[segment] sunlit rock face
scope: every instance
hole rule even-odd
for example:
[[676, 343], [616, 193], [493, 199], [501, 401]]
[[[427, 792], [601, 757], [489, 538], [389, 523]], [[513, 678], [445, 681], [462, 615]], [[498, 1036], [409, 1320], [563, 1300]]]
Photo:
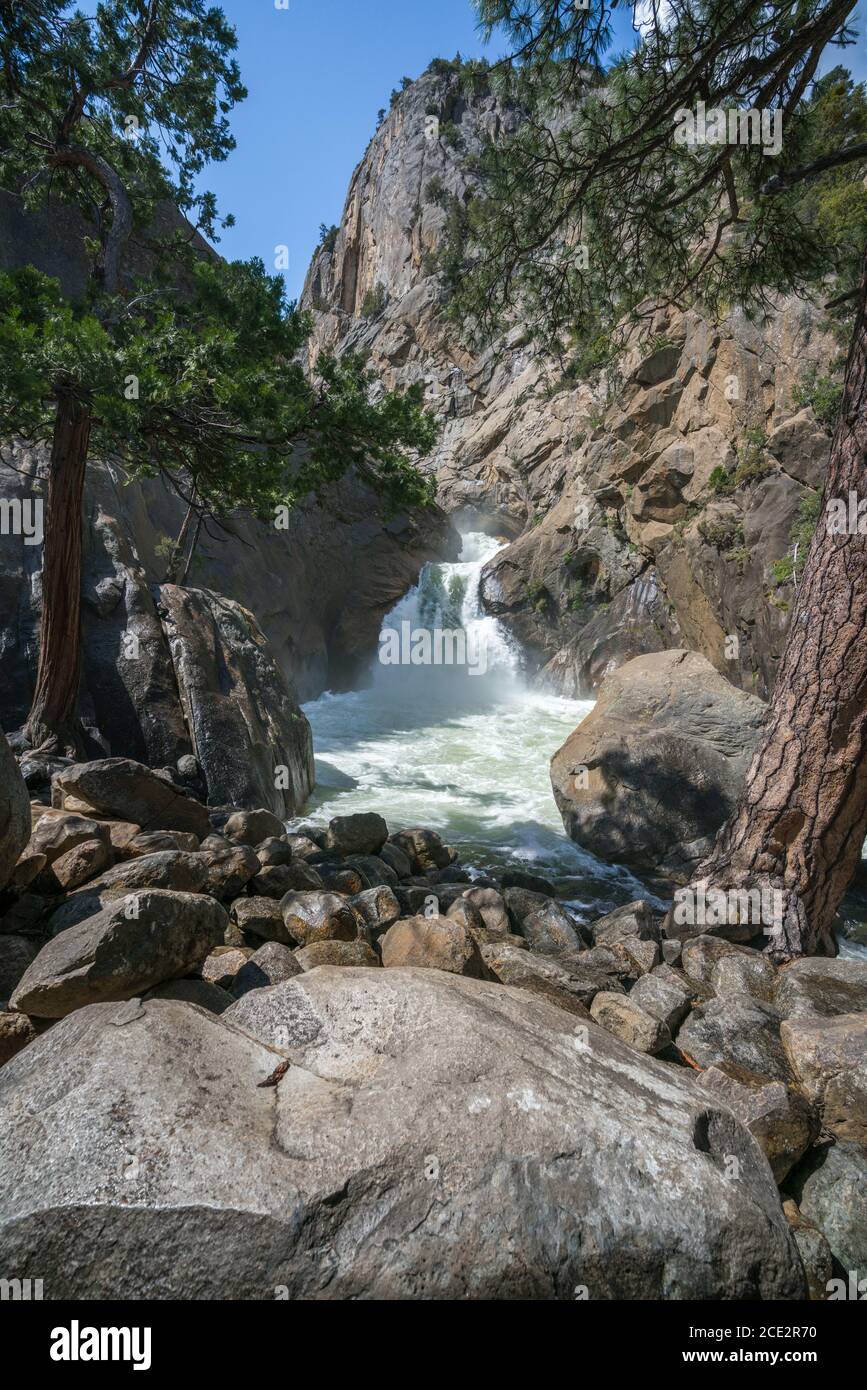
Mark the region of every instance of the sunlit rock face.
[[[367, 348], [387, 385], [423, 381], [430, 404], [444, 422], [441, 437], [430, 459], [445, 509], [514, 542], [492, 562], [483, 590], [486, 602], [521, 642], [532, 667], [567, 695], [594, 692], [609, 671], [638, 655], [680, 645], [699, 652], [732, 681], [763, 697], [769, 693], [787, 629], [793, 586], [778, 583], [773, 564], [793, 551], [792, 533], [801, 503], [822, 485], [831, 440], [808, 408], [799, 407], [792, 393], [811, 361], [826, 372], [838, 349], [820, 327], [817, 310], [793, 298], [779, 304], [763, 325], [736, 309], [719, 325], [675, 311], [652, 314], [644, 340], [631, 340], [609, 380], [565, 381], [559, 368], [543, 360], [521, 325], [491, 351], [474, 352], [448, 317], [434, 259], [446, 229], [448, 197], [465, 198], [473, 183], [463, 164], [487, 139], [514, 131], [522, 114], [483, 89], [467, 95], [458, 75], [429, 72], [403, 92], [370, 143], [353, 176], [335, 242], [314, 255], [301, 301], [316, 317], [310, 361], [321, 348]], [[710, 480], [715, 468], [733, 471], [746, 462], [738, 480], [721, 492]]]

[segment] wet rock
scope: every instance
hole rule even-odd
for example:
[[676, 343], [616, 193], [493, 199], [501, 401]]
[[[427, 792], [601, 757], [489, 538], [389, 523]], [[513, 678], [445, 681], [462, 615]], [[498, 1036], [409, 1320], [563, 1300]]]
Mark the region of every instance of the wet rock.
[[320, 940], [353, 940], [359, 935], [359, 920], [345, 900], [330, 892], [290, 892], [280, 903], [284, 924], [289, 937], [303, 947]]
[[302, 971], [306, 972], [324, 966], [359, 968], [379, 967], [381, 963], [376, 951], [366, 941], [358, 939], [353, 941], [337, 940], [325, 940], [313, 942], [294, 953], [296, 960]]
[[839, 1014], [867, 1012], [867, 962], [838, 958], [810, 957], [791, 962], [777, 973], [773, 1002], [776, 1008], [786, 1018], [830, 1017]]
[[268, 838], [282, 837], [285, 828], [282, 820], [270, 810], [260, 808], [255, 810], [245, 810], [234, 812], [227, 820], [223, 828], [223, 833], [230, 841], [255, 848]]
[[355, 855], [344, 859], [344, 868], [359, 873], [362, 879], [364, 888], [373, 888], [379, 886], [397, 887], [398, 878], [394, 871], [377, 855]]
[[268, 941], [248, 958], [235, 975], [230, 987], [232, 995], [236, 1000], [253, 990], [270, 987], [291, 978], [300, 973], [302, 968], [294, 951], [287, 946], [276, 941]]
[[430, 870], [446, 867], [452, 860], [451, 854], [438, 835], [432, 830], [421, 828], [414, 828], [401, 831], [390, 837], [389, 843], [393, 844], [409, 858], [414, 874], [424, 873]]
[[363, 813], [333, 818], [329, 824], [326, 834], [324, 848], [341, 856], [358, 855], [376, 855], [388, 839], [388, 828], [382, 817], [375, 813]]
[[553, 899], [556, 895], [555, 886], [545, 878], [522, 870], [510, 869], [504, 872], [501, 877], [501, 883], [504, 890], [512, 888], [520, 888]]
[[167, 775], [161, 775], [130, 759], [110, 758], [88, 763], [75, 764], [56, 774], [53, 780], [53, 804], [58, 808], [92, 814], [108, 819], [134, 821], [144, 830], [179, 830], [195, 834], [200, 840], [208, 834], [210, 824], [207, 809], [182, 791]]
[[678, 1049], [692, 1062], [702, 1069], [723, 1062], [733, 1062], [749, 1070], [786, 1082], [792, 1079], [780, 1036], [780, 1017], [770, 1006], [745, 994], [725, 996], [696, 1006], [679, 1030], [676, 1040]]
[[408, 854], [392, 841], [388, 839], [381, 848], [379, 854], [384, 863], [396, 874], [398, 879], [410, 877], [413, 872], [413, 862]]
[[253, 896], [239, 898], [231, 904], [231, 918], [242, 932], [265, 941], [273, 941], [290, 946], [298, 944], [296, 938], [288, 929], [284, 920], [281, 902], [271, 898]]
[[289, 891], [316, 891], [324, 886], [320, 874], [304, 861], [299, 860], [286, 864], [270, 865], [260, 870], [249, 883], [250, 891], [256, 895], [282, 899]]
[[792, 1018], [781, 1023], [781, 1039], [796, 1081], [809, 1100], [821, 1110], [824, 1127], [842, 1140], [851, 1141], [867, 1146], [867, 1013], [810, 1018]]
[[284, 837], [268, 837], [255, 847], [260, 864], [263, 868], [290, 864], [293, 858], [292, 849]]
[[291, 850], [293, 858], [308, 860], [321, 855], [323, 851], [321, 845], [307, 835], [291, 832], [286, 834], [285, 839]]
[[371, 934], [379, 935], [395, 923], [401, 917], [401, 907], [392, 889], [384, 885], [370, 888], [352, 897], [349, 904]]
[[10, 999], [13, 1007], [38, 1018], [59, 1018], [89, 1004], [130, 998], [157, 984], [194, 971], [221, 940], [227, 920], [225, 911], [211, 899], [197, 895], [145, 890], [136, 896], [136, 917], [127, 916], [129, 904], [115, 902], [93, 918], [66, 930], [43, 947], [23, 976]]
[[340, 867], [319, 863], [316, 868], [322, 887], [330, 893], [351, 896], [364, 891], [366, 885], [364, 877], [355, 869]]
[[381, 940], [382, 964], [387, 967], [418, 967], [480, 978], [484, 977], [485, 969], [478, 947], [470, 932], [459, 923], [445, 917], [417, 917], [399, 921], [391, 927]]
[[590, 1008], [591, 1016], [599, 1025], [638, 1051], [652, 1055], [663, 1050], [672, 1042], [668, 1027], [657, 1018], [646, 1011], [634, 999], [632, 994], [627, 995], [603, 991], [595, 995]]
[[730, 1107], [757, 1139], [770, 1163], [776, 1182], [780, 1184], [818, 1136], [819, 1124], [816, 1112], [792, 1085], [751, 1071], [732, 1063], [718, 1063], [696, 1076], [696, 1084], [704, 1091]]
[[[246, 996], [219, 1018], [175, 1001], [96, 1006], [61, 1021], [0, 1072], [0, 1238], [8, 1278], [38, 1262], [55, 1298], [274, 1298], [276, 1288], [290, 1298], [573, 1299], [579, 1285], [596, 1298], [797, 1299], [805, 1291], [799, 1260], [769, 1172], [751, 1137], [729, 1114], [701, 1104], [678, 1074], [595, 1030], [592, 1051], [576, 1056], [575, 1020], [559, 1009], [503, 987], [434, 971], [321, 969]], [[118, 1160], [134, 1134], [142, 1167], [133, 1177]], [[739, 1158], [742, 1179], [733, 1184], [724, 1172], [723, 1154]], [[443, 1258], [443, 1230], [451, 1231], [448, 1258]], [[521, 1231], [519, 1248], [502, 1233]], [[294, 1063], [277, 1075], [280, 1058]]]

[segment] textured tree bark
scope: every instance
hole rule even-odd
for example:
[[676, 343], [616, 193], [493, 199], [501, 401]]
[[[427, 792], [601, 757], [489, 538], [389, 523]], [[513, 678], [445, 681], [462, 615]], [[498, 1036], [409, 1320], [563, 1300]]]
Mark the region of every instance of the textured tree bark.
[[735, 815], [720, 830], [713, 852], [697, 871], [696, 881], [721, 890], [778, 889], [781, 920], [768, 933], [767, 954], [780, 961], [806, 954], [836, 954], [831, 923], [858, 864], [867, 826], [867, 534], [835, 534], [829, 527], [828, 503], [839, 498], [849, 511], [850, 493], [860, 502], [867, 500], [867, 261], [865, 257], [856, 326], [847, 367], [841, 415], [834, 438], [821, 516], [799, 585], [789, 635], [762, 733]]
[[25, 731], [33, 747], [78, 757], [82, 750], [81, 734], [76, 715], [81, 663], [80, 604], [83, 493], [92, 419], [86, 406], [62, 393], [58, 402], [51, 453], [43, 549], [41, 626], [37, 683]]

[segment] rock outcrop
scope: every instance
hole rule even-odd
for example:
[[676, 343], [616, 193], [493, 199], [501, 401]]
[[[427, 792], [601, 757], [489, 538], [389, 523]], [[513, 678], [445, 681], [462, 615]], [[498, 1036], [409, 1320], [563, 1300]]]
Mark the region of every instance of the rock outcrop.
[[736, 689], [699, 654], [672, 650], [634, 659], [607, 678], [595, 706], [553, 758], [550, 772], [554, 794], [569, 837], [599, 858], [683, 881], [711, 847], [716, 830], [733, 812], [765, 711], [761, 701]]

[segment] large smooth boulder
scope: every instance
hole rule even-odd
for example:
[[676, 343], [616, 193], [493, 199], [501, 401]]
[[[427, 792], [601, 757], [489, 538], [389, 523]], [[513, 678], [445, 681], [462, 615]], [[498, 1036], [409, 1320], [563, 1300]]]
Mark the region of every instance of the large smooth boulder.
[[8, 883], [17, 862], [30, 839], [31, 821], [29, 794], [15, 757], [4, 735], [0, 730], [0, 890]]
[[383, 818], [375, 813], [359, 813], [332, 819], [325, 834], [325, 848], [340, 856], [377, 854], [388, 838], [388, 827]]
[[[802, 1269], [766, 1163], [752, 1137], [728, 1112], [704, 1101], [672, 1069], [638, 1056], [600, 1030], [525, 994], [491, 984], [428, 972], [324, 968], [246, 996], [218, 1019], [186, 1003], [155, 1001], [95, 1006], [63, 1020], [0, 1071], [0, 1239], [7, 1278], [38, 1266], [49, 1297], [149, 1299], [532, 1299], [703, 1298], [800, 1298], [804, 1290]], [[731, 1155], [740, 1161], [739, 1182], [727, 1176]]]
[[[175, 1001], [99, 1006], [66, 1018], [0, 1072], [0, 1239], [8, 1278], [38, 1264], [51, 1297], [303, 1299], [438, 1298], [637, 1298], [800, 1298], [804, 1289], [800, 1263], [766, 1163], [751, 1135], [726, 1111], [697, 1098], [692, 1086], [669, 1067], [641, 1057], [593, 1025], [508, 988], [433, 972], [325, 968], [247, 995], [219, 1019]], [[727, 1175], [731, 1156], [739, 1159], [739, 1182]]]
[[195, 834], [200, 840], [209, 834], [210, 823], [207, 809], [170, 780], [139, 763], [127, 758], [108, 758], [93, 762], [75, 764], [54, 775], [53, 782], [53, 803], [57, 808], [76, 811], [105, 818], [135, 822], [144, 830], [176, 830]]
[[700, 655], [682, 650], [669, 650], [635, 658], [616, 671], [603, 683], [596, 705], [555, 755], [551, 767], [552, 789], [567, 832], [576, 843], [606, 862], [625, 864], [642, 871], [659, 872], [683, 882], [711, 847], [716, 831], [733, 811], [757, 738], [764, 711], [762, 701], [735, 688]]
[[360, 920], [345, 900], [336, 894], [325, 892], [293, 892], [287, 894], [280, 903], [284, 925], [290, 939], [303, 947], [316, 941], [329, 940], [353, 940], [359, 936]]
[[45, 945], [27, 969], [9, 1000], [14, 1009], [38, 1018], [60, 1018], [89, 1004], [127, 999], [165, 981], [193, 972], [223, 938], [228, 915], [212, 898], [156, 890], [139, 893], [135, 900], [135, 916], [128, 915], [132, 904], [127, 900], [112, 904], [96, 916], [66, 930]]

